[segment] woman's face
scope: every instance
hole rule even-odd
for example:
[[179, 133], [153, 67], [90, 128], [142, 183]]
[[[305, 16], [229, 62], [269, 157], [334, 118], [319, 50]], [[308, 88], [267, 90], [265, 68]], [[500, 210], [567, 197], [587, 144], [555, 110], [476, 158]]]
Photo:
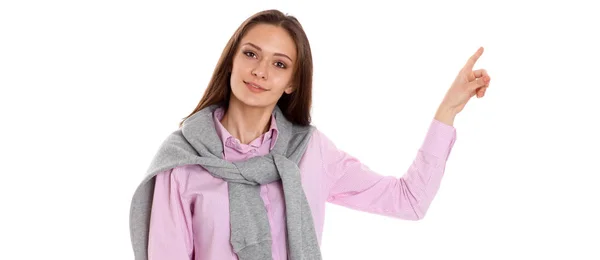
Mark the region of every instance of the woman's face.
[[251, 28], [241, 40], [234, 56], [230, 83], [232, 91], [232, 97], [240, 101], [248, 106], [257, 107], [274, 107], [284, 92], [288, 94], [292, 93], [293, 89], [291, 84], [296, 56], [296, 47], [294, 41], [284, 29], [273, 25], [263, 24], [257, 24]]

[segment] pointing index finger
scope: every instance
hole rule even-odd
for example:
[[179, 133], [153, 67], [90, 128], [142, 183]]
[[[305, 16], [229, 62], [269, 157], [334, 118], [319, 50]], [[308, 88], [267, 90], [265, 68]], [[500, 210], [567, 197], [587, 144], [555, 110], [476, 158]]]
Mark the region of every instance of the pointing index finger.
[[471, 56], [465, 65], [464, 70], [468, 71], [472, 71], [473, 68], [476, 62], [483, 52], [483, 47], [479, 47], [477, 51]]

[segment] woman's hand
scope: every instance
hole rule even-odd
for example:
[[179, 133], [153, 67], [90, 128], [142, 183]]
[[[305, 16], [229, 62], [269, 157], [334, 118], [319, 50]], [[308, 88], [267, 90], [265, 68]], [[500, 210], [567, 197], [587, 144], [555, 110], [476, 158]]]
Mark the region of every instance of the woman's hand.
[[472, 96], [477, 95], [477, 98], [482, 98], [485, 94], [486, 90], [489, 86], [490, 81], [490, 77], [485, 69], [472, 70], [476, 62], [483, 52], [483, 47], [480, 47], [469, 59], [465, 65], [460, 71], [455, 80], [446, 94], [436, 114], [436, 119], [450, 125], [453, 125], [454, 116], [463, 110], [463, 109]]

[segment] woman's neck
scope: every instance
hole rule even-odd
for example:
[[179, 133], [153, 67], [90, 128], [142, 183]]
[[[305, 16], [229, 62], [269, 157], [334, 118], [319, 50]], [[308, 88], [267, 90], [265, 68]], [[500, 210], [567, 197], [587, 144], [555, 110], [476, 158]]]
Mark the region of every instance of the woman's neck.
[[232, 98], [229, 103], [227, 110], [220, 122], [230, 134], [244, 144], [248, 144], [268, 130], [273, 109], [268, 107], [254, 107], [248, 106], [239, 101]]

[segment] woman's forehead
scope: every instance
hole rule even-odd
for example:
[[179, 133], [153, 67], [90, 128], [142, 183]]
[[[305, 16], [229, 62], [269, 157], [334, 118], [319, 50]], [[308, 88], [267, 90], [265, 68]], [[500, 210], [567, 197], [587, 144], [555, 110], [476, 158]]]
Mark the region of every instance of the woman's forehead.
[[292, 38], [284, 28], [277, 26], [265, 24], [259, 24], [252, 27], [241, 40], [241, 46], [248, 45], [259, 49], [260, 51], [272, 54], [278, 53], [286, 55], [295, 60], [296, 48], [296, 44]]

